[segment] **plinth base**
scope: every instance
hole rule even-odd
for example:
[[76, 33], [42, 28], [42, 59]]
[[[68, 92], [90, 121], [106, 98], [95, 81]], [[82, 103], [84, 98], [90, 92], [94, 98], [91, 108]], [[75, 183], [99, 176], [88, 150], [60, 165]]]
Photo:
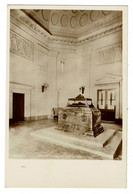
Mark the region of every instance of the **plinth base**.
[[95, 154], [102, 157], [110, 159], [114, 159], [117, 151], [122, 142], [122, 133], [120, 132], [116, 132], [115, 130], [111, 129], [107, 129], [95, 138], [94, 137], [86, 136], [81, 136], [67, 132], [57, 130], [56, 127], [50, 127], [52, 128], [47, 128], [38, 130], [30, 133], [33, 136], [37, 138], [44, 139], [44, 141], [47, 141], [53, 144], [60, 145], [64, 147], [68, 147], [72, 149], [76, 149], [84, 151]]

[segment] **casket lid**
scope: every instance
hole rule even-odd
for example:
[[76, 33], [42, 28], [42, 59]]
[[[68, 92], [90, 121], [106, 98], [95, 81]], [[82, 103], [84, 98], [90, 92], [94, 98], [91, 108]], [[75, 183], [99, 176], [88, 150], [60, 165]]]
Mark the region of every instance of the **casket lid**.
[[76, 101], [87, 101], [85, 100], [89, 101], [93, 101], [92, 100], [91, 98], [86, 98], [82, 95], [80, 94], [75, 98], [70, 98], [67, 100]]

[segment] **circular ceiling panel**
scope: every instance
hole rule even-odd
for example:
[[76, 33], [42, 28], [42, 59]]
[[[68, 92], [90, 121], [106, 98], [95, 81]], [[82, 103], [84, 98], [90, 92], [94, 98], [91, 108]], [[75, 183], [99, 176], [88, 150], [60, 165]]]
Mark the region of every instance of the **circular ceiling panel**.
[[74, 16], [72, 16], [70, 20], [70, 24], [72, 28], [75, 28], [77, 25], [77, 18]]
[[65, 26], [63, 27], [67, 26], [68, 22], [68, 17], [65, 15], [64, 14], [61, 18], [61, 22], [60, 20], [62, 26]]
[[53, 13], [51, 17], [51, 21], [53, 25], [56, 25], [58, 22], [59, 21], [59, 17], [57, 13]]
[[102, 13], [105, 15], [107, 15], [111, 13], [111, 11], [104, 11], [103, 9]]
[[80, 18], [79, 22], [80, 26], [85, 26], [88, 20], [88, 16], [85, 12]]
[[90, 14], [90, 20], [92, 21], [96, 21], [98, 19], [100, 12], [101, 11], [92, 10]]
[[[49, 14], [47, 10], [41, 10], [42, 18], [46, 21], [50, 20], [49, 19]], [[37, 10], [36, 12], [38, 12]]]

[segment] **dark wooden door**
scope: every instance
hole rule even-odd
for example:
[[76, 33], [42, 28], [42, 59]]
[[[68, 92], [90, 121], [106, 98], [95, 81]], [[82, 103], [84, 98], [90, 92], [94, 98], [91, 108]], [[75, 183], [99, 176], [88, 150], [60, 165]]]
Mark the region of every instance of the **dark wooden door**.
[[24, 94], [17, 93], [13, 93], [13, 120], [16, 121], [20, 121], [24, 120]]
[[105, 89], [107, 90], [103, 89], [105, 90], [98, 90], [97, 93], [97, 106], [98, 108], [101, 112], [101, 119], [103, 120], [114, 121], [115, 119], [115, 101], [116, 97], [115, 94], [115, 90], [111, 89]]

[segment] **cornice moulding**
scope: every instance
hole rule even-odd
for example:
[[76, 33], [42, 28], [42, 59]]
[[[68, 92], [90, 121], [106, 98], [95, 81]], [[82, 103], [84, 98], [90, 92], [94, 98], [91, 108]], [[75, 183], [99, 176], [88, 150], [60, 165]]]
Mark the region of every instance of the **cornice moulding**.
[[77, 41], [77, 45], [80, 45], [87, 42], [92, 41], [97, 39], [108, 35], [119, 31], [122, 30], [122, 24], [119, 25], [108, 29], [107, 29], [104, 31], [102, 31], [98, 33], [94, 34], [83, 39]]
[[[46, 41], [48, 45], [48, 36], [50, 35], [37, 24], [22, 12], [17, 13], [17, 11], [16, 9], [14, 13], [14, 9], [12, 13], [11, 11], [11, 15], [10, 19], [11, 23], [12, 23], [24, 31], [27, 32], [31, 35], [36, 39], [37, 39], [42, 42], [43, 41], [46, 45]], [[28, 32], [27, 30], [28, 28]]]

